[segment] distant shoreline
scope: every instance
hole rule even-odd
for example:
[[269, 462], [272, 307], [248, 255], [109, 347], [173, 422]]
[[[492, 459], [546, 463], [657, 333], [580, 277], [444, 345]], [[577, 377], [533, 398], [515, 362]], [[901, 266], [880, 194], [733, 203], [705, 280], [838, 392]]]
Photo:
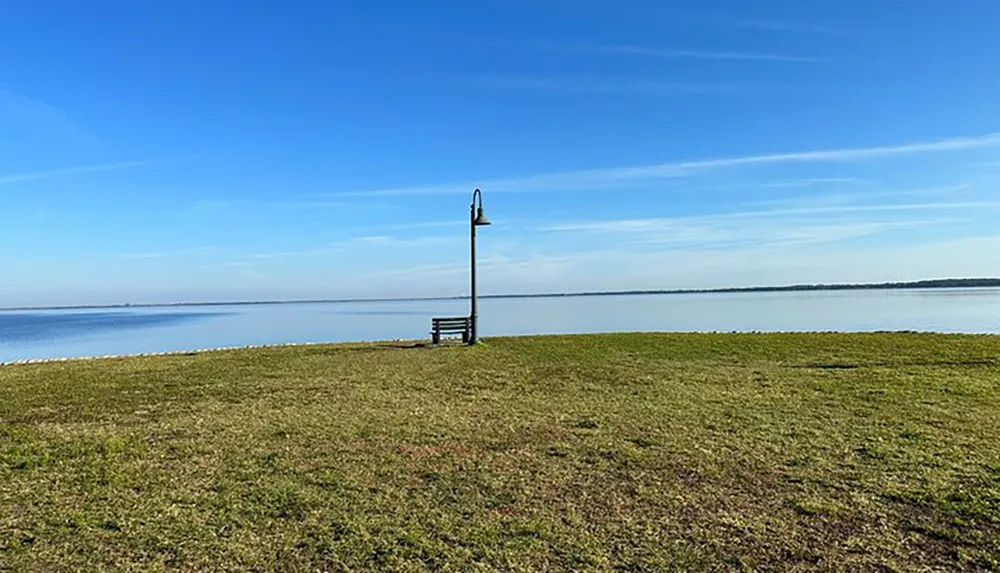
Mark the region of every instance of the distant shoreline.
[[[737, 287], [702, 289], [668, 289], [556, 293], [480, 295], [479, 299], [511, 299], [624, 296], [702, 294], [791, 292], [866, 290], [890, 290], [1000, 287], [1000, 278], [973, 278], [969, 279], [939, 279], [903, 282], [824, 284], [805, 284], [778, 286]], [[54, 310], [81, 310], [151, 308], [279, 305], [304, 304], [338, 304], [363, 303], [467, 300], [468, 296], [444, 296], [438, 297], [361, 298], [296, 300], [192, 302], [84, 305], [25, 306], [0, 308], [0, 312]]]

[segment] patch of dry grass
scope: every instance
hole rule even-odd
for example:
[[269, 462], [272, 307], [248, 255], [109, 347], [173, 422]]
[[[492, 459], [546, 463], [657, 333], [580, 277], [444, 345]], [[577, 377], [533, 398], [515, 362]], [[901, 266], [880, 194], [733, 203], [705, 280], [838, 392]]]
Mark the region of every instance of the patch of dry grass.
[[0, 569], [23, 570], [541, 570], [999, 570], [1000, 560], [1000, 337], [903, 334], [731, 335], [625, 334], [489, 340], [487, 347], [438, 349], [348, 345], [218, 352], [200, 355], [0, 367]]

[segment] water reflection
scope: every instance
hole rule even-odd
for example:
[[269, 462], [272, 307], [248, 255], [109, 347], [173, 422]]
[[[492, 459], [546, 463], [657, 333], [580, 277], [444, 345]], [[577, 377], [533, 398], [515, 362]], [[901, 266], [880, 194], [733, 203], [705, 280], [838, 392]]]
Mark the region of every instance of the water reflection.
[[324, 314], [339, 315], [373, 316], [405, 316], [426, 315], [426, 311], [418, 310], [405, 311], [401, 310], [335, 310], [333, 311], [325, 311]]
[[149, 314], [128, 312], [61, 312], [31, 313], [5, 313], [0, 313], [0, 342], [21, 342], [44, 341], [97, 334], [104, 332], [115, 332], [171, 325], [198, 320], [203, 320], [221, 315], [221, 313], [178, 312]]

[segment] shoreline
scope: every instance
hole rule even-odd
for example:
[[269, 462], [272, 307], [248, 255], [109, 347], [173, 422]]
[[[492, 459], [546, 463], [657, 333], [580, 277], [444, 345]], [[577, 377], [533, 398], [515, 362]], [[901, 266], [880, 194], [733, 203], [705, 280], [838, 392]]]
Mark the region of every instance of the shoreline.
[[340, 342], [297, 342], [234, 346], [228, 346], [193, 349], [185, 349], [153, 352], [126, 354], [117, 354], [65, 357], [30, 358], [6, 361], [0, 361], [0, 367], [35, 364], [44, 364], [66, 362], [107, 360], [137, 358], [181, 356], [191, 356], [219, 352], [243, 350], [270, 349], [321, 346], [339, 346], [389, 344], [395, 344], [411, 342], [418, 345], [419, 341], [403, 339]]
[[[11, 366], [106, 360], [161, 357], [190, 356], [231, 351], [276, 349], [327, 346], [349, 347], [356, 346], [389, 345], [409, 345], [394, 348], [436, 348], [428, 339], [381, 339], [375, 340], [311, 342], [298, 342], [226, 346], [123, 354], [38, 358], [28, 358], [4, 361], [0, 359], [0, 368]], [[736, 331], [648, 331], [505, 335], [483, 338], [484, 347], [490, 339], [554, 338], [579, 336], [590, 337], [625, 335], [682, 335], [715, 336], [806, 335], [887, 335], [965, 337], [1000, 337], [1000, 333], [982, 332], [953, 332], [906, 330], [840, 331]], [[443, 344], [437, 347], [466, 348], [466, 345], [452, 344]]]

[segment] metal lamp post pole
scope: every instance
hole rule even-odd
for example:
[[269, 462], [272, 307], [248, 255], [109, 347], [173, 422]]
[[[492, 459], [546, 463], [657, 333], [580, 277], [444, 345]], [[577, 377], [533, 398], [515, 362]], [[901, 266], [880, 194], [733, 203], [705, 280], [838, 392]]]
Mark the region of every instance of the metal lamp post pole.
[[478, 319], [477, 296], [476, 248], [475, 202], [476, 194], [481, 192], [477, 189], [473, 196], [473, 203], [470, 208], [471, 250], [471, 304], [470, 327], [470, 337], [469, 344], [474, 345], [478, 343]]
[[[482, 192], [477, 188], [473, 193], [472, 203], [470, 207], [470, 235], [471, 257], [471, 304], [470, 327], [470, 335], [469, 344], [474, 345], [478, 343], [478, 312], [477, 289], [476, 254], [476, 227], [489, 225], [490, 223], [486, 218], [483, 211], [482, 200]], [[478, 212], [477, 209], [477, 198], [478, 200]]]

